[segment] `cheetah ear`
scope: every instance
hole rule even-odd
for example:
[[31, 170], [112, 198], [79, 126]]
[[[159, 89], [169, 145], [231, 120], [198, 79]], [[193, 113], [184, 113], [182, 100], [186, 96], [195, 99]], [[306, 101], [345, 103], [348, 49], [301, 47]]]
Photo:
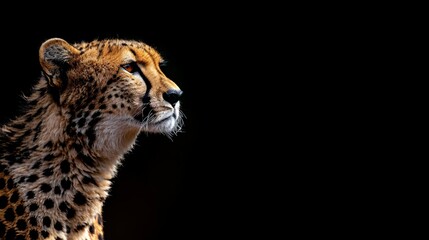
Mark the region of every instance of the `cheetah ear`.
[[61, 88], [62, 86], [61, 74], [66, 66], [67, 67], [70, 62], [73, 58], [79, 54], [79, 50], [78, 50], [64, 40], [60, 38], [51, 38], [44, 42], [41, 46], [39, 50], [39, 59], [43, 72], [47, 78], [50, 85], [53, 87]]

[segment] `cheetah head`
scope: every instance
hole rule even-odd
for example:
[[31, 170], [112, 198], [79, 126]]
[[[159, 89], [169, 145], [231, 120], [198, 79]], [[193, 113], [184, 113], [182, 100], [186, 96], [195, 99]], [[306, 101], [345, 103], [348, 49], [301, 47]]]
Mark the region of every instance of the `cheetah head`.
[[137, 41], [114, 39], [71, 44], [60, 38], [55, 38], [45, 41], [41, 46], [39, 52], [39, 58], [43, 74], [46, 80], [51, 97], [61, 109], [61, 114], [67, 118], [67, 132], [101, 154], [122, 154], [131, 148], [137, 135], [141, 132], [165, 134], [170, 137], [180, 131], [182, 124], [182, 114], [180, 108], [180, 99], [182, 92], [178, 86], [163, 73], [160, 67], [164, 61], [158, 52], [147, 44]]

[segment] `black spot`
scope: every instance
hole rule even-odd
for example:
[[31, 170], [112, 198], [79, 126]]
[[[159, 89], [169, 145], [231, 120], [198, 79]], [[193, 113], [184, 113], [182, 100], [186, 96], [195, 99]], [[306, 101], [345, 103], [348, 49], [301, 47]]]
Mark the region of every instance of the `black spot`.
[[48, 141], [44, 146], [44, 148], [52, 148], [53, 144], [52, 141]]
[[5, 226], [2, 222], [1, 220], [0, 223], [0, 236], [4, 236], [5, 232], [6, 228], [5, 230]]
[[44, 206], [48, 209], [49, 209], [53, 208], [54, 204], [53, 200], [51, 199], [46, 199], [44, 202]]
[[0, 172], [3, 172], [6, 168], [7, 166], [3, 164], [0, 164]]
[[97, 184], [95, 180], [91, 177], [84, 176], [82, 180], [83, 183], [86, 184], [92, 183], [93, 184], [97, 186]]
[[78, 205], [83, 205], [87, 203], [87, 199], [86, 198], [82, 193], [78, 191], [75, 195], [74, 197], [74, 201], [73, 199], [74, 203], [76, 203]]
[[19, 123], [21, 124], [17, 123], [15, 125], [14, 123], [11, 127], [18, 129], [24, 129], [25, 125], [24, 123]]
[[44, 108], [39, 108], [36, 113], [32, 115], [33, 120], [36, 116], [37, 116], [42, 113], [43, 109]]
[[107, 85], [109, 85], [113, 83], [114, 81], [113, 77], [112, 79], [109, 79], [107, 83]]
[[16, 234], [15, 230], [11, 228], [11, 229], [8, 230], [5, 237], [5, 240], [16, 240]]
[[50, 161], [55, 157], [53, 156], [55, 155], [49, 154], [45, 156], [44, 159], [46, 161]]
[[67, 212], [66, 216], [68, 219], [72, 219], [76, 214], [76, 212], [73, 208], [69, 208]]
[[48, 168], [44, 170], [43, 173], [44, 176], [49, 176], [53, 175], [53, 169], [52, 168]]
[[75, 215], [75, 210], [73, 208], [69, 207], [67, 203], [66, 202], [62, 202], [59, 206], [59, 209], [63, 212], [65, 212], [68, 219], [70, 219], [74, 217]]
[[25, 210], [24, 206], [21, 204], [17, 206], [15, 210], [15, 211], [18, 216], [22, 216], [24, 214]]
[[15, 238], [15, 240], [25, 240], [25, 237], [22, 235], [17, 235]]
[[81, 152], [83, 148], [83, 146], [75, 143], [74, 142], [73, 146], [77, 152]]
[[59, 231], [62, 231], [63, 227], [62, 223], [60, 222], [56, 222], [54, 226], [55, 229]]
[[0, 196], [0, 209], [4, 209], [8, 204], [8, 198], [5, 196]]
[[4, 218], [8, 221], [13, 222], [15, 219], [15, 214], [13, 208], [9, 207], [11, 208], [8, 208], [4, 214]]
[[31, 100], [33, 101], [29, 101], [28, 100], [27, 105], [32, 106], [36, 105], [38, 101], [36, 100]]
[[[105, 96], [103, 96], [99, 99], [99, 103], [103, 103], [105, 100]], [[101, 91], [104, 92], [108, 89], [105, 87], [104, 88], [103, 87]]]
[[65, 174], [70, 172], [70, 164], [67, 160], [63, 160], [65, 161], [61, 162], [60, 166], [61, 170], [61, 172]]
[[62, 238], [58, 237], [54, 240], [64, 240]]
[[4, 172], [2, 171], [5, 170], [7, 166], [8, 165], [5, 165], [1, 163], [0, 164], [0, 172]]
[[39, 207], [36, 203], [32, 203], [29, 207], [29, 210], [32, 211], [36, 211]]
[[60, 202], [59, 209], [63, 212], [67, 212], [68, 207], [66, 202], [62, 202], [61, 204]]
[[77, 124], [79, 125], [77, 126], [81, 128], [85, 125], [86, 119], [82, 117], [81, 119], [80, 117], [80, 119]]
[[94, 225], [90, 225], [89, 228], [90, 233], [93, 234], [94, 234], [95, 230], [94, 229]]
[[30, 217], [30, 221], [29, 219], [31, 225], [33, 226], [37, 226], [37, 219], [34, 217]]
[[45, 216], [43, 219], [43, 225], [47, 227], [48, 229], [51, 225], [51, 219], [49, 217]]
[[13, 203], [17, 202], [19, 198], [19, 194], [18, 191], [14, 191], [16, 192], [13, 192], [12, 196], [10, 198], [10, 202]]
[[97, 111], [92, 114], [92, 118], [98, 118], [101, 114], [101, 112], [99, 111]]
[[70, 230], [70, 226], [66, 226], [66, 232], [69, 233], [70, 233], [71, 229]]
[[[103, 104], [99, 106], [99, 109], [105, 109], [108, 107], [104, 104]], [[110, 95], [109, 95], [110, 97], [112, 96]]]
[[0, 191], [2, 188], [3, 190], [6, 185], [6, 183], [4, 179], [2, 178], [0, 178]]
[[102, 217], [99, 213], [98, 216], [97, 220], [99, 225], [103, 225], [102, 218]]
[[89, 110], [93, 110], [95, 107], [95, 106], [92, 102], [88, 107]]
[[100, 240], [104, 240], [103, 236], [100, 234], [99, 233], [98, 238]]
[[23, 133], [25, 134], [22, 134], [22, 136], [20, 138], [24, 139], [24, 137], [28, 136], [28, 134], [29, 136], [32, 131], [33, 130], [29, 129], [28, 130]]
[[47, 193], [51, 191], [52, 189], [52, 188], [49, 184], [45, 183], [43, 183], [40, 188], [41, 191], [45, 193]]
[[66, 179], [62, 179], [64, 180], [61, 180], [61, 185], [64, 190], [65, 191], [69, 189], [70, 189], [71, 185], [71, 181]]
[[35, 195], [33, 191], [28, 191], [26, 195], [28, 200], [29, 199], [35, 198], [34, 197]]
[[38, 180], [39, 178], [37, 175], [33, 174], [34, 175], [30, 175], [27, 179], [27, 182], [34, 182]]
[[49, 232], [48, 232], [44, 230], [40, 232], [42, 233], [40, 234], [44, 237], [42, 238], [48, 238], [49, 236]]
[[[94, 160], [90, 157], [81, 153], [79, 153], [78, 156], [78, 158], [82, 160], [85, 164], [91, 167], [95, 167]], [[94, 130], [92, 128], [91, 132], [92, 130], [91, 134], [94, 135], [94, 136], [91, 137], [90, 142], [91, 144], [94, 140], [95, 138], [95, 134]], [[93, 140], [91, 140], [92, 138]]]
[[19, 183], [23, 183], [25, 181], [25, 177], [21, 177], [19, 181], [17, 182]]
[[88, 130], [86, 132], [87, 137], [88, 137], [89, 142], [89, 146], [92, 146], [95, 141], [96, 137], [95, 130], [95, 128], [97, 124], [101, 119], [100, 117], [94, 117], [88, 124]]
[[54, 193], [58, 195], [60, 195], [61, 194], [61, 190], [59, 186], [56, 186], [54, 189]]
[[9, 178], [7, 182], [7, 187], [10, 191], [11, 190], [15, 187], [15, 185], [12, 178]]
[[3, 171], [5, 175], [9, 175], [9, 173], [8, 169], [6, 169]]
[[75, 230], [75, 231], [79, 231], [83, 230], [86, 226], [87, 225], [78, 225]]
[[116, 104], [112, 104], [112, 108], [115, 109], [117, 108], [117, 105]]
[[30, 238], [33, 240], [37, 240], [38, 238], [38, 234], [37, 230], [32, 229], [30, 232]]
[[32, 169], [38, 169], [40, 167], [41, 163], [42, 162], [38, 161], [32, 166]]
[[41, 131], [41, 127], [42, 121], [40, 121], [34, 130], [34, 134], [33, 141], [34, 142], [36, 141]]
[[19, 219], [16, 224], [19, 231], [20, 230], [25, 230], [27, 226], [27, 224], [25, 220], [23, 219]]

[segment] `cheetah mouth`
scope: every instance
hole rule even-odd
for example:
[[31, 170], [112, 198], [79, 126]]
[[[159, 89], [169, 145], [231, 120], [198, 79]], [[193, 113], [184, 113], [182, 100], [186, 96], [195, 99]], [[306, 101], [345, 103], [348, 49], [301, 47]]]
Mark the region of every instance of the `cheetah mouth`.
[[153, 110], [147, 114], [143, 111], [138, 114], [132, 115], [132, 126], [139, 127], [141, 131], [146, 132], [160, 133], [171, 134], [177, 133], [181, 128], [182, 122], [179, 110], [172, 109], [168, 110], [163, 109], [159, 111], [157, 111]]
[[176, 114], [174, 113], [173, 113], [166, 116], [161, 118], [161, 119], [153, 117], [144, 117], [143, 114], [139, 114], [135, 116], [134, 115], [134, 120], [135, 120], [141, 124], [155, 124], [155, 125], [159, 124], [163, 124], [163, 123], [176, 118]]
[[174, 111], [171, 113], [167, 113], [163, 112], [159, 113], [151, 113], [147, 115], [146, 115], [143, 113], [136, 114], [133, 118], [140, 124], [148, 125], [161, 125], [171, 120], [175, 120], [177, 117], [176, 113]]

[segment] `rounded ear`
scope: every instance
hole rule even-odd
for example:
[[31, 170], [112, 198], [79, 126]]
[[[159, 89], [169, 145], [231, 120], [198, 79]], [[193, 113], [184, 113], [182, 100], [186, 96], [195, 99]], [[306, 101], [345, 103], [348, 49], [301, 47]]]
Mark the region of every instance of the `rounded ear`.
[[48, 81], [51, 86], [61, 88], [62, 84], [61, 76], [62, 69], [64, 69], [73, 58], [79, 54], [79, 50], [78, 50], [64, 40], [60, 38], [51, 38], [44, 42], [41, 46], [39, 50], [39, 60], [43, 71], [48, 80]]

